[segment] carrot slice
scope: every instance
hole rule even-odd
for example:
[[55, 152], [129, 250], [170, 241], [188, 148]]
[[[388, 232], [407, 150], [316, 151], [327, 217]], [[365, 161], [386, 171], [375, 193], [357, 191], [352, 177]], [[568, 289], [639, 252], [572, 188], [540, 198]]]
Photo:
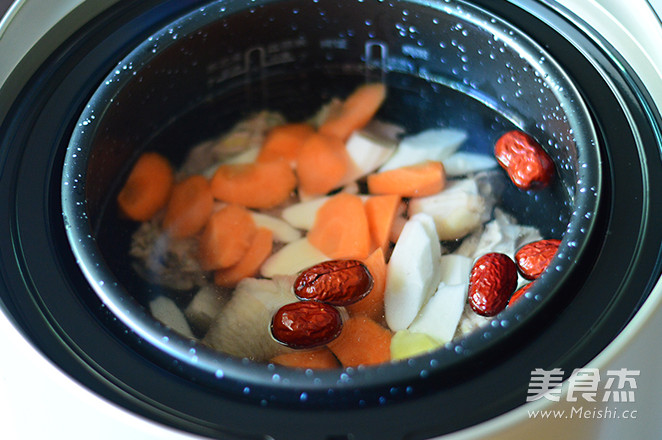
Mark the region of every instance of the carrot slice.
[[273, 245], [273, 235], [272, 231], [266, 228], [259, 228], [254, 236], [249, 248], [240, 260], [235, 264], [227, 268], [217, 270], [214, 275], [215, 284], [224, 287], [233, 287], [240, 281], [245, 278], [254, 276], [258, 271], [261, 265], [271, 253]]
[[212, 270], [230, 267], [239, 262], [248, 250], [256, 233], [257, 228], [248, 210], [238, 205], [227, 205], [212, 214], [200, 238], [199, 247], [199, 256], [201, 267], [205, 270]]
[[245, 164], [226, 164], [219, 167], [212, 178], [211, 183], [212, 193], [216, 199], [252, 208], [272, 208], [287, 200], [296, 186], [296, 177], [290, 165], [281, 161], [270, 161]]
[[336, 368], [340, 366], [338, 361], [331, 352], [325, 347], [319, 349], [302, 351], [297, 351], [280, 354], [271, 359], [270, 362], [288, 367], [310, 369], [327, 369]]
[[438, 193], [444, 188], [446, 179], [444, 168], [442, 162], [428, 161], [423, 163], [390, 170], [368, 176], [367, 181], [369, 192], [373, 194], [396, 194], [405, 197], [422, 197]]
[[329, 348], [341, 363], [343, 367], [355, 367], [359, 365], [372, 365], [387, 362], [391, 359], [390, 350], [391, 332], [368, 317], [362, 316], [356, 316], [348, 319], [344, 324], [340, 335], [328, 344]]
[[384, 314], [384, 295], [385, 289], [387, 268], [384, 253], [381, 248], [378, 248], [363, 261], [373, 277], [373, 287], [369, 294], [364, 298], [353, 304], [346, 306], [347, 310], [352, 317], [357, 315], [366, 316], [377, 322], [382, 322]]
[[167, 204], [174, 181], [174, 176], [172, 168], [168, 160], [157, 152], [145, 152], [138, 158], [117, 197], [120, 212], [131, 220], [140, 221], [148, 221]]
[[385, 253], [390, 242], [390, 236], [394, 221], [396, 217], [402, 201], [400, 195], [391, 194], [386, 195], [379, 195], [368, 198], [364, 204], [368, 221], [371, 237], [376, 247], [381, 248]]
[[380, 83], [370, 83], [359, 87], [345, 100], [338, 114], [330, 115], [319, 128], [320, 133], [337, 137], [346, 141], [353, 131], [363, 128], [367, 125], [377, 112], [386, 97], [386, 87]]
[[268, 133], [259, 154], [257, 158], [257, 162], [263, 162], [275, 160], [284, 160], [291, 165], [294, 166], [300, 150], [307, 138], [314, 133], [314, 129], [311, 125], [304, 123], [291, 123], [275, 127]]
[[316, 133], [308, 137], [299, 152], [296, 165], [300, 191], [307, 195], [319, 195], [327, 193], [339, 185], [341, 181], [346, 174], [349, 167], [350, 161], [345, 145], [339, 138]]
[[206, 224], [212, 212], [214, 201], [208, 181], [204, 176], [198, 175], [193, 175], [174, 185], [170, 198], [167, 205], [166, 212], [163, 222], [163, 227], [173, 238], [184, 238], [192, 236], [199, 232]]
[[369, 255], [371, 248], [371, 241], [368, 222], [362, 200], [359, 196], [346, 193], [340, 193], [331, 197], [318, 209], [314, 223], [307, 237], [310, 243], [331, 259], [350, 258], [363, 259]]

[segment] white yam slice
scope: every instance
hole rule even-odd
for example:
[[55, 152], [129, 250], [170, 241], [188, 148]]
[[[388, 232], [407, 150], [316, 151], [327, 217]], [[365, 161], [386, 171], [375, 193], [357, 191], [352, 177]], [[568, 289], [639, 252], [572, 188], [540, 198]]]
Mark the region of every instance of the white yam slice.
[[467, 298], [468, 288], [468, 282], [462, 284], [448, 285], [440, 283], [435, 293], [425, 305], [417, 317], [408, 329], [409, 331], [428, 335], [443, 344], [449, 341], [453, 338], [464, 309]]
[[311, 229], [314, 223], [317, 213], [320, 208], [329, 198], [328, 196], [324, 196], [313, 199], [300, 202], [284, 208], [281, 215], [284, 220], [292, 226], [299, 229], [307, 230]]
[[443, 160], [444, 169], [447, 177], [456, 177], [463, 176], [495, 168], [497, 164], [496, 160], [493, 157], [483, 154], [460, 151]]
[[447, 285], [468, 284], [473, 263], [472, 259], [465, 256], [452, 254], [447, 254], [440, 257], [440, 283], [443, 283]]
[[150, 302], [149, 305], [150, 312], [154, 318], [166, 326], [186, 337], [191, 338], [195, 338], [183, 313], [173, 300], [164, 296], [159, 296]]
[[391, 157], [379, 170], [380, 172], [429, 161], [433, 161], [442, 162], [456, 152], [461, 145], [467, 138], [466, 132], [457, 129], [443, 128], [435, 128], [426, 130], [417, 134], [404, 137]]
[[284, 305], [297, 300], [292, 290], [293, 277], [280, 277], [272, 280], [249, 278], [242, 280], [237, 286], [232, 297], [215, 319], [204, 338], [203, 342], [215, 349], [231, 355], [260, 362], [267, 361], [277, 355], [290, 350], [271, 337], [270, 324], [272, 317], [278, 309]]
[[374, 135], [364, 131], [355, 131], [346, 142], [346, 149], [350, 159], [349, 170], [343, 179], [340, 184], [343, 185], [355, 181], [377, 169], [385, 163], [395, 150], [396, 144], [394, 141]]
[[[329, 196], [316, 196], [315, 198], [307, 199], [284, 208], [281, 214], [282, 219], [295, 228], [306, 230], [310, 230], [314, 224], [318, 210], [332, 197]], [[341, 192], [345, 193], [356, 194], [358, 191], [354, 185], [349, 185]], [[364, 202], [371, 196], [365, 195], [359, 195]]]
[[276, 217], [266, 214], [255, 212], [251, 212], [252, 217], [257, 227], [263, 227], [272, 231], [274, 240], [283, 243], [289, 243], [298, 239], [301, 238], [301, 232], [293, 227], [285, 221]]
[[405, 329], [411, 324], [423, 306], [434, 292], [440, 281], [440, 265], [441, 249], [432, 218], [426, 214], [416, 214], [405, 225], [396, 244], [387, 267], [387, 275], [384, 302], [385, 302], [385, 316], [388, 326], [394, 331]]
[[270, 278], [276, 275], [293, 275], [304, 269], [329, 259], [331, 259], [316, 248], [305, 237], [287, 244], [282, 248], [270, 256], [262, 265], [260, 271], [261, 275], [265, 277]]
[[463, 312], [467, 297], [469, 279], [473, 261], [466, 256], [449, 254], [440, 256], [440, 283], [435, 293], [423, 307], [420, 313], [408, 329], [412, 332], [425, 334], [438, 341], [442, 345], [452, 339], [454, 335]]
[[207, 331], [213, 320], [227, 302], [228, 298], [215, 287], [209, 285], [203, 287], [196, 293], [191, 301], [183, 311], [189, 323], [196, 329], [204, 333]]

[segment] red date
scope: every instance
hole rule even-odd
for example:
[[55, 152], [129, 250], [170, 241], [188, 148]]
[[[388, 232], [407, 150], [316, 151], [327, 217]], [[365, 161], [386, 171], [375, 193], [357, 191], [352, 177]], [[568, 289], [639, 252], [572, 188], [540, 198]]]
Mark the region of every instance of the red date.
[[474, 264], [471, 271], [469, 286], [469, 301], [472, 308], [475, 312], [483, 316], [493, 316], [504, 310], [511, 296], [517, 285], [517, 268], [514, 262], [507, 255], [500, 253], [488, 253], [479, 258]]
[[518, 250], [515, 255], [515, 261], [522, 276], [529, 280], [534, 280], [540, 276], [550, 263], [559, 248], [560, 240], [554, 239], [547, 239], [534, 242], [525, 245]]
[[514, 130], [506, 133], [497, 140], [494, 151], [498, 163], [505, 169], [513, 183], [522, 190], [537, 189], [546, 187], [552, 179], [554, 174], [554, 164], [552, 160], [536, 140], [527, 134], [517, 130]]
[[342, 318], [339, 311], [333, 306], [323, 303], [312, 301], [301, 301], [282, 306], [272, 318], [271, 329], [272, 336], [281, 343], [291, 348], [300, 349], [311, 348], [327, 344], [338, 336], [342, 328]]
[[297, 277], [294, 283], [294, 293], [301, 300], [312, 300], [338, 306], [344, 306], [352, 304], [363, 298], [371, 291], [373, 284], [373, 278], [366, 266], [359, 260], [331, 260], [320, 263], [305, 270]]

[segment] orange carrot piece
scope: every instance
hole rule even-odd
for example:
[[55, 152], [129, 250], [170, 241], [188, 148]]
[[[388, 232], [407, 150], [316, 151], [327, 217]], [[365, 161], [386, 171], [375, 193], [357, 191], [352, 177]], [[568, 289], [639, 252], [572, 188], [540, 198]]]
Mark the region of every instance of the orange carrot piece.
[[250, 246], [239, 262], [227, 268], [217, 270], [214, 275], [215, 284], [224, 287], [233, 287], [245, 278], [254, 276], [258, 271], [261, 265], [271, 253], [273, 245], [273, 235], [272, 231], [266, 228], [259, 228], [254, 236]]
[[263, 162], [275, 160], [284, 160], [291, 165], [294, 166], [300, 150], [307, 138], [314, 133], [314, 129], [311, 125], [304, 123], [291, 123], [275, 127], [268, 133], [257, 159], [258, 162]]
[[163, 227], [173, 238], [184, 238], [192, 236], [199, 232], [206, 224], [212, 213], [214, 201], [208, 181], [204, 176], [198, 175], [193, 175], [174, 185], [170, 198], [167, 205], [166, 212], [163, 222]]
[[269, 161], [244, 164], [226, 164], [219, 167], [212, 178], [211, 183], [212, 193], [216, 199], [230, 203], [237, 204], [251, 208], [270, 208], [275, 207], [289, 198], [297, 183], [296, 177], [290, 165], [282, 161]]
[[369, 318], [364, 316], [356, 316], [348, 319], [344, 324], [340, 335], [328, 344], [329, 348], [341, 363], [343, 367], [355, 367], [359, 365], [372, 365], [387, 362], [391, 359], [390, 346], [392, 335], [390, 331]]
[[339, 138], [316, 133], [308, 137], [299, 152], [296, 165], [299, 187], [302, 193], [309, 195], [318, 195], [325, 194], [337, 187], [346, 174], [349, 167], [350, 161], [345, 145]]
[[200, 238], [199, 247], [199, 260], [203, 270], [213, 270], [230, 267], [239, 262], [248, 250], [257, 231], [257, 228], [249, 211], [238, 205], [227, 205], [212, 214]]
[[293, 368], [316, 369], [329, 369], [341, 367], [338, 361], [327, 347], [323, 347], [318, 349], [284, 353], [276, 356], [269, 361], [272, 363]]
[[380, 248], [385, 252], [389, 245], [391, 232], [395, 218], [402, 202], [401, 196], [393, 194], [372, 196], [364, 203], [371, 236], [376, 247]]
[[405, 197], [421, 197], [435, 194], [439, 192], [444, 188], [446, 180], [444, 168], [441, 162], [430, 161], [423, 163], [394, 169], [375, 174], [369, 175], [367, 179], [368, 189], [371, 194], [396, 194]]
[[343, 140], [347, 140], [353, 131], [360, 129], [366, 126], [378, 111], [386, 96], [386, 87], [380, 83], [370, 83], [359, 87], [345, 100], [338, 114], [330, 115], [328, 119], [320, 126], [319, 132], [323, 134], [335, 136]]
[[363, 259], [369, 255], [371, 248], [371, 241], [368, 222], [362, 200], [359, 196], [346, 193], [340, 193], [333, 196], [322, 205], [317, 212], [314, 223], [307, 236], [309, 242], [324, 254], [333, 259], [350, 258]]
[[381, 248], [378, 248], [363, 261], [373, 277], [373, 287], [369, 294], [364, 298], [353, 304], [346, 306], [347, 310], [351, 316], [366, 316], [377, 322], [383, 321], [384, 313], [384, 295], [385, 289], [387, 268], [384, 253]]
[[157, 152], [145, 152], [138, 158], [117, 197], [120, 212], [131, 220], [140, 221], [148, 221], [167, 204], [174, 181], [174, 176], [172, 168], [168, 160]]

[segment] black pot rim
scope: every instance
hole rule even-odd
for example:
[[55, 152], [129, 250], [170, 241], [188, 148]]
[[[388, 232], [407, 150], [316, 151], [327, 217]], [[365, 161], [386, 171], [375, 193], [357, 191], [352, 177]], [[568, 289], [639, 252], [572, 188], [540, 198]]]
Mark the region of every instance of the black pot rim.
[[[325, 393], [329, 386], [352, 389], [359, 384], [366, 387], [387, 387], [395, 378], [409, 382], [417, 380], [421, 372], [411, 366], [419, 361], [323, 372], [307, 375], [270, 365], [247, 365], [245, 361], [218, 354], [169, 330], [149, 316], [105, 265], [86, 211], [86, 193], [85, 188], [87, 165], [96, 133], [92, 127], [97, 126], [121, 89], [134, 80], [140, 69], [167, 48], [219, 18], [207, 13], [207, 9], [218, 9], [222, 2], [213, 2], [206, 7], [198, 9], [165, 26], [147, 39], [117, 64], [103, 81], [86, 106], [73, 133], [65, 159], [62, 188], [63, 207], [69, 241], [82, 270], [97, 294], [108, 308], [131, 329], [155, 347], [194, 369], [199, 369], [210, 378], [222, 377], [258, 387], [282, 387], [282, 382], [287, 383], [285, 390], [296, 389], [296, 395], [284, 400], [295, 403], [302, 394]], [[435, 355], [427, 356], [428, 367], [422, 370], [439, 370], [468, 361], [469, 353], [480, 354], [486, 346], [508, 337], [516, 329], [503, 323], [525, 321], [557, 290], [549, 287], [562, 284], [570, 276], [571, 262], [581, 258], [584, 238], [590, 234], [594, 226], [601, 185], [600, 160], [597, 137], [590, 123], [590, 117], [580, 95], [571, 80], [542, 47], [513, 28], [506, 32], [502, 27], [507, 25], [479, 9], [461, 2], [455, 10], [446, 5], [440, 9], [450, 16], [482, 26], [499, 39], [510, 39], [509, 43], [521, 56], [537, 60], [543, 57], [547, 60], [545, 74], [558, 90], [561, 102], [573, 107], [564, 109], [572, 121], [578, 146], [577, 187], [572, 197], [574, 203], [573, 212], [559, 252], [552, 265], [556, 270], [540, 278], [530, 300], [501, 313], [493, 323], [502, 323], [472, 334], [462, 340], [449, 343]], [[274, 371], [288, 380], [274, 382]], [[354, 379], [350, 382], [343, 380], [349, 373]], [[386, 370], [394, 370], [394, 374], [382, 374]], [[485, 336], [485, 331], [490, 334], [489, 343]], [[357, 395], [356, 402], [365, 399]]]

